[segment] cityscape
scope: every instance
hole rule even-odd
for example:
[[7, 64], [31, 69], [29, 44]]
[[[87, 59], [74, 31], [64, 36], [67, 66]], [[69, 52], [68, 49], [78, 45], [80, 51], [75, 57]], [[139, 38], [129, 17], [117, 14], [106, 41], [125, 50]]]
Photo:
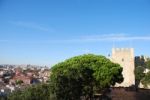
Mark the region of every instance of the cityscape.
[[0, 100], [150, 100], [150, 45], [149, 47], [150, 39], [150, 0], [0, 0]]
[[18, 89], [22, 89], [27, 87], [32, 84], [42, 83], [46, 83], [48, 80], [50, 73], [50, 69], [47, 67], [45, 66], [41, 67], [43, 66], [27, 65], [0, 65], [0, 88], [1, 92], [0, 90], [1, 95], [4, 95], [14, 91]]

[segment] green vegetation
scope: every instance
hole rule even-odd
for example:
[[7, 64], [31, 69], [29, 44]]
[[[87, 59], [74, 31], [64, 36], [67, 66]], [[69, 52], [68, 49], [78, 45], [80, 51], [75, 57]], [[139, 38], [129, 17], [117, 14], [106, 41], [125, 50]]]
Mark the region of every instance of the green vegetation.
[[150, 69], [150, 59], [147, 59], [145, 62], [144, 56], [141, 56], [141, 58], [138, 58], [135, 62], [135, 80], [136, 84], [135, 84], [137, 88], [140, 83], [140, 82], [144, 85], [145, 89], [149, 84], [150, 86], [150, 72], [146, 73], [143, 72], [147, 69]]
[[146, 68], [150, 69], [150, 60], [149, 58], [146, 62]]
[[103, 56], [99, 56], [91, 54], [86, 54], [88, 55], [83, 55], [74, 57], [67, 60], [63, 62], [59, 63], [52, 67], [51, 72], [52, 73], [48, 84], [44, 84], [34, 85], [23, 90], [14, 92], [8, 96], [8, 100], [81, 100], [81, 98], [85, 100], [88, 100], [93, 98], [94, 94], [103, 94], [105, 89], [107, 89], [111, 86], [115, 85], [116, 82], [120, 84], [123, 80], [122, 71], [122, 67], [119, 65], [111, 62], [110, 60]]
[[150, 85], [150, 72], [148, 72], [148, 74], [147, 72], [145, 76], [141, 81], [145, 88], [149, 87], [147, 86]]
[[[146, 73], [142, 80], [141, 81], [141, 82], [144, 86], [145, 88], [149, 87], [147, 86], [150, 85], [150, 72], [149, 72], [147, 73]], [[146, 64], [146, 68], [150, 70], [150, 59], [149, 59], [144, 63]]]
[[18, 85], [22, 84], [24, 82], [21, 80], [16, 80], [15, 84], [16, 83]]
[[110, 87], [110, 86], [115, 85], [116, 82], [121, 83], [123, 80], [122, 72], [122, 68], [117, 64], [113, 63], [105, 57], [103, 56], [99, 56], [91, 54], [87, 54], [89, 55], [83, 55], [74, 57], [56, 65], [52, 68], [52, 73], [50, 82], [52, 83], [51, 86], [53, 93], [55, 93], [58, 100], [79, 100], [82, 96], [82, 98], [89, 99], [93, 97], [94, 93], [102, 93], [103, 90]]
[[144, 78], [145, 74], [143, 73], [145, 69], [144, 67], [140, 66], [136, 67], [135, 68], [135, 84], [137, 88], [138, 86], [143, 78]]
[[21, 90], [13, 92], [13, 93], [9, 95], [7, 100], [55, 100], [53, 96], [50, 92], [49, 84], [40, 84], [36, 85], [32, 85], [32, 86], [25, 89], [21, 91]]

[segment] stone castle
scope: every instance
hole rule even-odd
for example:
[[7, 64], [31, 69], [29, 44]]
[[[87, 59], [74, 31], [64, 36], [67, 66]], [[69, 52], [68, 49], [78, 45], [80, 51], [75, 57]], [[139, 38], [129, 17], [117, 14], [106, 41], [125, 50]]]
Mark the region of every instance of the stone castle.
[[134, 53], [134, 49], [132, 48], [112, 48], [112, 54], [111, 61], [115, 63], [117, 63], [121, 65], [122, 68], [123, 66], [123, 72], [122, 72], [124, 79], [124, 80], [121, 84], [117, 84], [114, 86], [119, 87], [128, 87], [134, 85], [135, 85], [135, 76], [134, 72], [135, 66], [134, 57], [135, 59]]

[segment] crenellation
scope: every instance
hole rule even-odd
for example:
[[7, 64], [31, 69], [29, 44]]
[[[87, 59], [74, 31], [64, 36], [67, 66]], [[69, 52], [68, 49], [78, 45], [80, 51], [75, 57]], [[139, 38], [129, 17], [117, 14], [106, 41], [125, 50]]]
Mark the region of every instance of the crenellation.
[[133, 48], [113, 48], [112, 50], [116, 52], [121, 52], [119, 51], [126, 52], [124, 51], [129, 52], [133, 51]]
[[124, 79], [124, 81], [120, 84], [115, 85], [117, 86], [128, 87], [135, 84], [134, 67], [135, 69], [134, 62], [134, 49], [132, 48], [112, 48], [112, 56], [111, 60], [115, 63], [117, 63], [121, 65], [122, 68], [123, 66], [123, 72], [122, 72]]

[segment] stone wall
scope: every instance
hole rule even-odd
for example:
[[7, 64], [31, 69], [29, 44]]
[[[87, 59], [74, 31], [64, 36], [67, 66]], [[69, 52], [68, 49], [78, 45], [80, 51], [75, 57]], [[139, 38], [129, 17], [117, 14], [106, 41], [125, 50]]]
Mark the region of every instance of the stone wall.
[[134, 62], [134, 49], [132, 48], [113, 48], [112, 50], [112, 54], [111, 61], [114, 61], [112, 62], [117, 63], [121, 65], [122, 68], [123, 66], [123, 72], [122, 72], [124, 79], [124, 80], [121, 84], [117, 84], [114, 86], [118, 87], [120, 86], [121, 87], [128, 87], [134, 85], [135, 85], [135, 78], [134, 71], [135, 67]]

